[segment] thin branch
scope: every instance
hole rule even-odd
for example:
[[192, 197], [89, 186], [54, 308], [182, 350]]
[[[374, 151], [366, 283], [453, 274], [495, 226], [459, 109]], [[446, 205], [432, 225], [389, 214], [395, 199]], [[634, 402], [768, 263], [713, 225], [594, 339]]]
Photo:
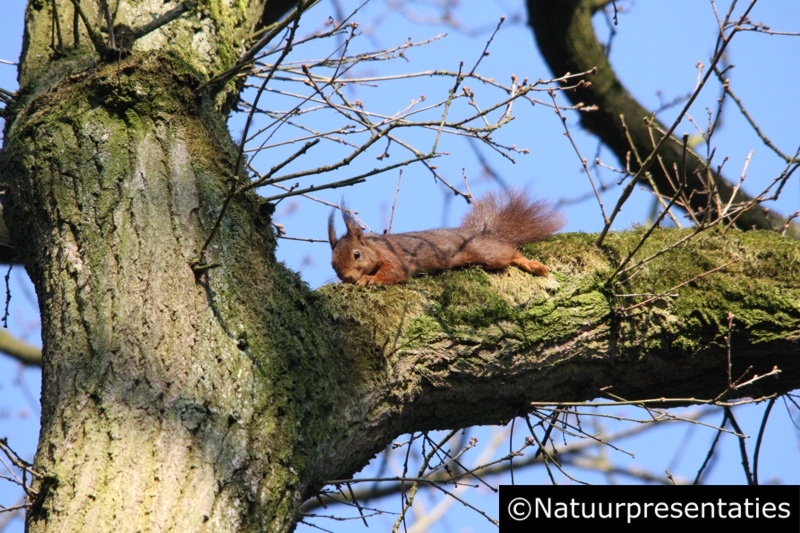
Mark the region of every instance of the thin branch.
[[200, 90], [207, 86], [215, 87], [215, 91], [224, 86], [234, 76], [250, 67], [259, 51], [269, 44], [278, 35], [291, 24], [296, 25], [299, 20], [301, 14], [309, 9], [319, 2], [319, 0], [300, 0], [297, 7], [283, 19], [273, 25], [271, 29], [247, 50], [245, 51], [233, 66], [224, 72], [216, 76], [197, 89]]
[[745, 440], [747, 437], [745, 436], [736, 420], [730, 407], [724, 407], [731, 425], [737, 433], [737, 440], [739, 447], [742, 466], [748, 485], [753, 485], [754, 483], [753, 476], [750, 469], [750, 466], [746, 448]]
[[[80, 18], [96, 50], [101, 56], [106, 57], [111, 50], [107, 45], [104, 38], [95, 27], [95, 22], [89, 20], [88, 16], [85, 14], [80, 5], [80, 0], [71, 0], [75, 8], [77, 14]], [[76, 27], [75, 31], [78, 31]]]
[[25, 342], [12, 335], [4, 327], [0, 331], [0, 351], [15, 359], [26, 366], [41, 366], [42, 356], [41, 349]]
[[[251, 111], [248, 115], [238, 152], [236, 161], [232, 170], [233, 179], [230, 192], [223, 202], [216, 220], [210, 232], [198, 253], [198, 258], [193, 265], [196, 267], [202, 267], [204, 263], [204, 254], [218, 230], [221, 224], [231, 200], [237, 193], [236, 177], [239, 174], [243, 157], [244, 145], [253, 117], [253, 111]], [[287, 43], [278, 62], [285, 58], [291, 49], [291, 44], [296, 31], [299, 26], [300, 12], [298, 11], [293, 20], [293, 24], [286, 39]], [[270, 74], [265, 78], [257, 95], [253, 106], [253, 110], [257, 107], [257, 103], [264, 89], [271, 79], [271, 74], [275, 72], [273, 68]]]
[[753, 456], [753, 480], [755, 485], [759, 485], [758, 478], [758, 470], [761, 444], [765, 433], [766, 424], [773, 406], [775, 405], [776, 398], [771, 398], [768, 402], [762, 420], [758, 435], [756, 440], [756, 444]]
[[666, 130], [665, 134], [644, 161], [629, 184], [623, 191], [608, 221], [604, 226], [596, 242], [600, 246], [611, 227], [615, 218], [630, 195], [634, 186], [638, 183], [655, 160], [657, 155], [665, 144], [673, 141], [672, 134], [684, 116], [686, 116], [690, 108], [714, 71], [714, 67], [720, 62], [727, 47], [736, 33], [741, 30], [740, 24], [744, 23], [755, 4], [755, 0], [753, 0], [739, 19], [739, 25], [735, 25], [727, 37], [722, 30], [720, 34], [720, 43], [711, 62], [711, 67], [699, 81], [695, 89], [671, 126]]
[[[579, 149], [572, 136], [567, 125], [566, 117], [560, 112], [560, 108], [556, 100], [555, 90], [551, 88], [548, 92], [552, 99], [554, 111], [560, 119], [566, 135], [572, 145], [573, 149], [580, 159], [584, 172], [588, 178], [602, 215], [604, 223], [608, 223], [609, 220], [606, 214], [600, 193], [595, 183], [587, 164], [587, 159], [582, 156]], [[590, 71], [590, 73], [595, 74], [596, 70]], [[584, 83], [582, 79], [580, 83]]]

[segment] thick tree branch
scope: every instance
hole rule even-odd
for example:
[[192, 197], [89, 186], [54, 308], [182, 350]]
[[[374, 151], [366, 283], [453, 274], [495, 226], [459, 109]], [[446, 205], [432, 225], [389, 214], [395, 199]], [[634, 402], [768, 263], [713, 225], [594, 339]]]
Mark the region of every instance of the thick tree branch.
[[[400, 433], [502, 423], [545, 402], [578, 402], [602, 396], [632, 400], [663, 399], [665, 404], [712, 403], [738, 398], [777, 394], [800, 387], [800, 285], [795, 267], [800, 261], [800, 248], [796, 241], [770, 233], [710, 232], [697, 235], [680, 247], [669, 248], [687, 232], [659, 231], [644, 244], [642, 258], [661, 250], [670, 250], [641, 266], [635, 276], [621, 284], [606, 283], [617, 260], [635, 245], [641, 233], [613, 234], [606, 249], [594, 248], [592, 235], [561, 235], [537, 246], [535, 255], [551, 268], [554, 276], [543, 280], [515, 270], [500, 274], [473, 270], [446, 273], [388, 288], [367, 289], [345, 285], [324, 287], [328, 308], [358, 344], [347, 346], [363, 364], [374, 366], [375, 380], [337, 417], [341, 420], [324, 473], [339, 477], [350, 473]], [[728, 315], [734, 315], [731, 339], [732, 387], [728, 388]], [[779, 368], [779, 376], [751, 380]], [[727, 267], [702, 275], [725, 263]]]

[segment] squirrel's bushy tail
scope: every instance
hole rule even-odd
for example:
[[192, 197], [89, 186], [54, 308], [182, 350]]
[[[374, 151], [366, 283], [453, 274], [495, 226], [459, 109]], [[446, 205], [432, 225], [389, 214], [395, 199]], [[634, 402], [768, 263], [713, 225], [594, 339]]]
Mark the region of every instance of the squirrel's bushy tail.
[[489, 193], [476, 202], [462, 221], [461, 228], [475, 230], [485, 234], [492, 235], [496, 239], [517, 245], [542, 240], [561, 228], [565, 222], [563, 216], [552, 208], [549, 203], [529, 198], [526, 194], [518, 191], [509, 191], [507, 199], [498, 199], [495, 194]]

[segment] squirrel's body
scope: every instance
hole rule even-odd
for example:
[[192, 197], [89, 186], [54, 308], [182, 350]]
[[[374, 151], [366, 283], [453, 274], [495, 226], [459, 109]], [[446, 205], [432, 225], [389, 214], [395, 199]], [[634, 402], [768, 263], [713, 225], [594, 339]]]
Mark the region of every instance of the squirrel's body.
[[546, 204], [534, 201], [520, 193], [511, 193], [506, 202], [500, 202], [491, 194], [476, 202], [464, 218], [460, 227], [395, 234], [375, 234], [365, 235], [354, 219], [343, 210], [347, 233], [340, 239], [336, 238], [333, 212], [329, 220], [329, 239], [333, 252], [332, 266], [342, 281], [363, 285], [400, 283], [415, 275], [477, 264], [489, 270], [498, 270], [513, 265], [536, 275], [547, 275], [548, 271], [542, 263], [525, 258], [517, 248], [519, 244], [542, 240], [563, 226], [563, 219]]

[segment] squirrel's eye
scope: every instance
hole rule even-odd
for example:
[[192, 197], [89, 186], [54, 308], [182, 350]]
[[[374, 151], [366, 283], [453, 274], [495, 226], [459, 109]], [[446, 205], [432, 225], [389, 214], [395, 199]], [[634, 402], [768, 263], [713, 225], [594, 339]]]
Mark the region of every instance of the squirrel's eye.
[[360, 260], [361, 256], [361, 252], [357, 250], [355, 251], [354, 252], [354, 257], [356, 260]]

